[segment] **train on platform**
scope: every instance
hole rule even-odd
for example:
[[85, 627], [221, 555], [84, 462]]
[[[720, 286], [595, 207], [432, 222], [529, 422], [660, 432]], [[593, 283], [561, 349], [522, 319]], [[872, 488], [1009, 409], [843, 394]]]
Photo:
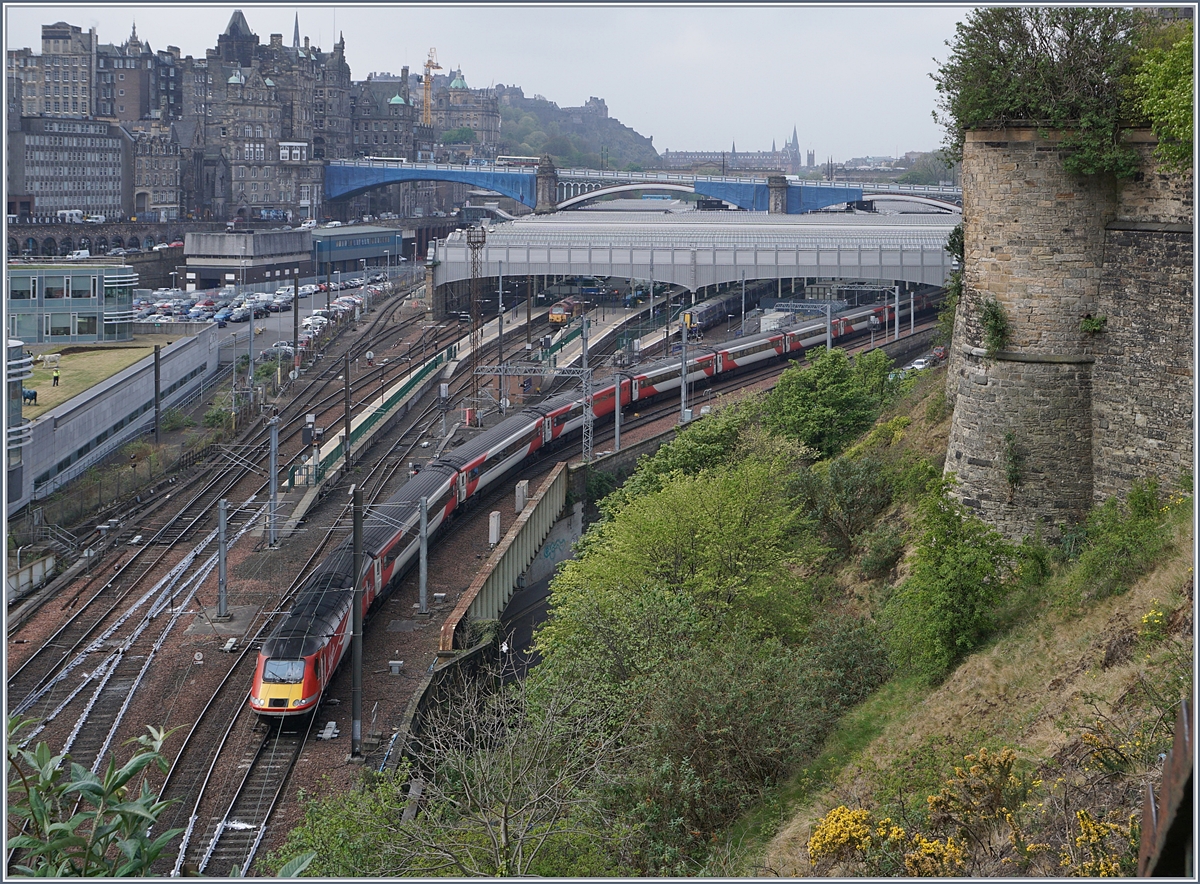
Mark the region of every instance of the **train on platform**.
[[[249, 695], [250, 708], [264, 718], [277, 719], [313, 713], [349, 647], [355, 579], [361, 583], [364, 618], [390, 591], [419, 558], [420, 500], [427, 499], [427, 529], [431, 541], [486, 488], [491, 487], [533, 455], [563, 443], [583, 426], [585, 403], [580, 390], [554, 396], [526, 408], [431, 462], [384, 503], [373, 505], [364, 524], [361, 573], [354, 575], [352, 538], [347, 538], [306, 577], [291, 607], [261, 646]], [[689, 384], [754, 366], [773, 359], [801, 359], [808, 348], [826, 344], [825, 319], [718, 344], [689, 348], [686, 380]], [[679, 390], [685, 372], [679, 357], [670, 357], [650, 364], [605, 387], [593, 393], [593, 414], [602, 420], [612, 415], [619, 395], [621, 408]], [[832, 320], [829, 331], [834, 343], [887, 326], [897, 318], [895, 305], [879, 305], [843, 313]], [[936, 310], [941, 292], [916, 295], [910, 303], [917, 316]], [[909, 303], [900, 303], [900, 320], [908, 319]]]
[[557, 302], [548, 311], [548, 322], [554, 326], [563, 326], [584, 313], [585, 307], [584, 303], [579, 299], [567, 297]]

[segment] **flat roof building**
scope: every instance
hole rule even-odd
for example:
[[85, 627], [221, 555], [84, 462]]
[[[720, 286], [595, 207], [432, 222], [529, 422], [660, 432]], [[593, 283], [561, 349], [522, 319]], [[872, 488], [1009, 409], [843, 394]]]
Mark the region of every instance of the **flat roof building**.
[[64, 263], [10, 264], [6, 267], [8, 286], [6, 305], [10, 335], [29, 344], [65, 344], [81, 342], [132, 341], [133, 292], [138, 282], [138, 275], [129, 265]]

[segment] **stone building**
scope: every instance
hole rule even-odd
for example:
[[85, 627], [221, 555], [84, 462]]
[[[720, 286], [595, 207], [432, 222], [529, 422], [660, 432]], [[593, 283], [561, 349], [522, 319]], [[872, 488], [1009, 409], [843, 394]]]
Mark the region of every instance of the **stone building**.
[[63, 22], [42, 26], [42, 52], [40, 56], [26, 55], [25, 99], [22, 112], [26, 115], [87, 117], [95, 113], [95, 99], [94, 79], [97, 45], [97, 36], [94, 28], [86, 32], [76, 26]]
[[[353, 82], [350, 97], [350, 107], [354, 155], [393, 158], [416, 161], [418, 153], [414, 130], [427, 128], [416, 124], [420, 118], [410, 91], [409, 67], [405, 66], [398, 77], [386, 72], [369, 74], [367, 80]], [[403, 217], [411, 216], [413, 207], [432, 202], [423, 196], [433, 192], [434, 182], [402, 183], [374, 190], [351, 201], [350, 215], [394, 213]]]
[[344, 58], [344, 40], [340, 40], [332, 53], [324, 53], [299, 38], [298, 23], [291, 47], [285, 46], [281, 34], [271, 35], [268, 45], [262, 45], [240, 11], [235, 11], [217, 44], [203, 59], [184, 58], [181, 63], [184, 114], [204, 121], [184, 149], [191, 153], [187, 183], [195, 182], [198, 192], [188, 202], [196, 216], [220, 220], [237, 218], [295, 222], [319, 215], [323, 182], [323, 159], [347, 157], [349, 68]]
[[141, 220], [171, 221], [181, 217], [182, 195], [182, 165], [179, 139], [173, 125], [153, 122], [144, 128], [134, 124], [132, 128], [134, 163], [133, 192], [133, 213]]
[[21, 117], [18, 130], [7, 132], [7, 179], [9, 194], [27, 194], [30, 201], [29, 215], [54, 219], [57, 211], [74, 209], [111, 218], [121, 218], [130, 215], [131, 197], [127, 184], [132, 178], [132, 142], [130, 136], [119, 126], [104, 121], [47, 117]]
[[138, 38], [135, 25], [128, 40], [121, 44], [99, 44], [96, 55], [95, 115], [123, 123], [128, 123], [146, 119], [171, 120], [179, 118], [182, 108], [182, 81], [179, 74], [180, 49], [171, 45], [164, 51], [155, 52]]
[[445, 89], [435, 89], [432, 96], [433, 107], [431, 116], [436, 129], [443, 133], [462, 128], [471, 128], [476, 140], [471, 152], [473, 156], [495, 157], [500, 133], [499, 105], [495, 93], [489, 89], [469, 89], [461, 70], [456, 70]]
[[773, 142], [771, 151], [737, 151], [735, 141], [729, 152], [717, 151], [672, 151], [664, 149], [661, 155], [662, 166], [667, 169], [689, 170], [709, 174], [765, 173], [770, 172], [798, 175], [805, 172], [804, 161], [798, 146], [798, 134], [794, 126], [792, 137], [784, 143], [783, 149], [777, 149]]
[[[947, 392], [955, 404], [945, 470], [956, 475], [961, 501], [1013, 539], [1040, 531], [1047, 537], [1084, 518], [1093, 503], [1128, 492], [1135, 481], [1154, 478], [1170, 484], [1191, 470], [1194, 449], [1193, 266], [1194, 176], [1162, 173], [1152, 160], [1153, 138], [1142, 131], [1126, 136], [1143, 157], [1143, 172], [1133, 181], [1075, 177], [1063, 170], [1059, 137], [1017, 128], [967, 133], [963, 164], [964, 288], [953, 335]], [[986, 347], [990, 330], [994, 353]]]

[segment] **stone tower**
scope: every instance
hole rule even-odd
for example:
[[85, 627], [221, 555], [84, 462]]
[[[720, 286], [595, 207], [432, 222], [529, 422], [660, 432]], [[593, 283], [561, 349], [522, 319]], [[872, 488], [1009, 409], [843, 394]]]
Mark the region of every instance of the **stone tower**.
[[[1060, 526], [1081, 521], [1095, 500], [1127, 491], [1136, 478], [1178, 476], [1191, 459], [1191, 175], [1171, 186], [1157, 173], [1123, 184], [1102, 176], [1082, 179], [1063, 170], [1060, 138], [1030, 128], [967, 132], [963, 162], [964, 285], [952, 341], [947, 392], [955, 404], [945, 469], [957, 475], [961, 500], [1012, 539], [1040, 531], [1052, 538]], [[986, 350], [988, 315], [1004, 317], [1009, 336], [996, 353]], [[1157, 348], [1134, 339], [1156, 325], [1171, 331], [1157, 336]], [[1134, 270], [1153, 256], [1156, 249], [1166, 261], [1151, 272]], [[1138, 230], [1139, 244], [1127, 244], [1118, 257], [1114, 243]], [[1101, 317], [1122, 318], [1104, 331], [1094, 331]]]
[[537, 168], [535, 190], [535, 214], [550, 214], [557, 211], [557, 172], [549, 155], [543, 155]]

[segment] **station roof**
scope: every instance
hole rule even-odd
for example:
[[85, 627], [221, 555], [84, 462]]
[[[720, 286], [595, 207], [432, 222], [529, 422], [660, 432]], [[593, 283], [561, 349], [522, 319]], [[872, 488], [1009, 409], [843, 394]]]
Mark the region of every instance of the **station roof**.
[[[942, 213], [891, 215], [868, 213], [817, 213], [789, 215], [736, 211], [709, 211], [677, 212], [660, 210], [639, 212], [613, 211], [562, 212], [549, 215], [529, 215], [487, 227], [487, 246], [501, 248], [507, 244], [521, 244], [639, 246], [654, 245], [708, 249], [728, 245], [804, 249], [854, 246], [895, 248], [944, 245], [948, 232], [958, 224], [960, 216]], [[448, 244], [465, 235], [458, 230], [447, 239]]]

